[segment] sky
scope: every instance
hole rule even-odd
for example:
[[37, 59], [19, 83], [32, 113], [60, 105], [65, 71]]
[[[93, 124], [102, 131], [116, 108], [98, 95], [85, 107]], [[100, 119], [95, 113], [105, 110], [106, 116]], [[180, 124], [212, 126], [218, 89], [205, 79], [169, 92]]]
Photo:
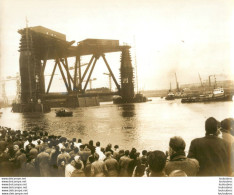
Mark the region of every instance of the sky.
[[[234, 79], [234, 40], [233, 36], [234, 32], [234, 23], [233, 0], [120, 0], [116, 1], [106, 0], [94, 0], [88, 1], [72, 0], [1, 0], [0, 2], [0, 41], [0, 74], [1, 78], [11, 75], [15, 75], [19, 70], [19, 46], [20, 36], [16, 31], [26, 26], [25, 18], [27, 17], [29, 22], [29, 26], [36, 26], [40, 25], [62, 33], [66, 34], [67, 41], [80, 41], [87, 38], [94, 38], [113, 39], [120, 40], [121, 44], [127, 43], [131, 45], [132, 62], [134, 67], [136, 61], [138, 76], [138, 85], [140, 90], [146, 90], [165, 89], [169, 88], [171, 82], [174, 89], [176, 86], [174, 74], [176, 73], [178, 78], [179, 83], [199, 83], [198, 72], [204, 81], [210, 75], [215, 74], [218, 80]], [[92, 78], [97, 78], [92, 85], [94, 87], [108, 87], [108, 77], [102, 74], [107, 71], [102, 60], [99, 60], [94, 70]], [[120, 53], [114, 53], [105, 55], [113, 71], [116, 78], [119, 79], [120, 57]], [[52, 91], [60, 90], [65, 92], [65, 88], [60, 79], [61, 76], [57, 75], [51, 87]], [[46, 69], [46, 74], [50, 74], [52, 67], [52, 62], [50, 62]], [[91, 56], [82, 57], [82, 63], [87, 63]], [[14, 82], [8, 85], [8, 91], [13, 88]], [[74, 58], [68, 61], [72, 65]], [[48, 78], [46, 80], [48, 84]]]

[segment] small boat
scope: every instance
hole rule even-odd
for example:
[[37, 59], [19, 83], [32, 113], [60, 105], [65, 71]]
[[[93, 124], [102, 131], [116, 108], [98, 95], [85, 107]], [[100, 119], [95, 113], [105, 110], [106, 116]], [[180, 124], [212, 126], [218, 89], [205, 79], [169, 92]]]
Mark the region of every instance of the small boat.
[[165, 98], [167, 100], [174, 100], [175, 98], [175, 94], [173, 92], [169, 91], [169, 92]]
[[64, 109], [56, 111], [56, 116], [59, 117], [68, 117], [73, 116], [73, 112], [72, 111], [68, 111]]

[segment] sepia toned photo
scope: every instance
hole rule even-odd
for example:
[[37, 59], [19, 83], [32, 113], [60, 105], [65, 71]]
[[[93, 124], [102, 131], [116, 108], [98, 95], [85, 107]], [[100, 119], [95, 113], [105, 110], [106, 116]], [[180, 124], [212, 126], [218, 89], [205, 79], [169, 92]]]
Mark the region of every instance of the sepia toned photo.
[[234, 76], [233, 33], [234, 17], [232, 0], [121, 0], [117, 1], [97, 0], [86, 1], [74, 0], [1, 0], [0, 5], [1, 22], [0, 63], [0, 173], [1, 178], [10, 177], [166, 177], [204, 177], [232, 177], [234, 172]]

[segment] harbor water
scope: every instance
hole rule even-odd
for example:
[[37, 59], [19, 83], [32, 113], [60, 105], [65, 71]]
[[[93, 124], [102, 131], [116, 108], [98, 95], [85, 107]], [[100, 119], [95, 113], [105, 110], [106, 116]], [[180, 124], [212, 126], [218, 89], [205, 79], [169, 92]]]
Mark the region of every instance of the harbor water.
[[179, 99], [170, 101], [166, 101], [160, 98], [152, 98], [151, 102], [142, 103], [119, 105], [115, 105], [111, 102], [103, 103], [99, 106], [95, 107], [87, 107], [71, 109], [73, 112], [73, 117], [55, 117], [55, 108], [49, 113], [44, 114], [38, 113], [12, 113], [10, 108], [2, 108], [0, 118], [0, 126], [4, 126], [19, 130], [29, 129], [38, 126], [46, 131], [50, 134], [63, 136], [69, 139], [76, 138], [81, 138], [85, 144], [90, 140], [101, 142], [101, 146], [105, 147], [108, 143], [117, 144], [124, 149], [131, 149], [133, 146], [139, 150], [147, 149], [148, 150], [168, 150], [168, 144], [171, 136], [179, 136], [183, 137], [186, 143], [186, 151], [188, 150], [191, 140], [195, 138], [204, 136], [205, 132], [204, 125], [206, 119], [212, 116], [220, 121], [228, 117], [234, 117], [234, 102], [218, 102], [202, 103], [182, 104]]

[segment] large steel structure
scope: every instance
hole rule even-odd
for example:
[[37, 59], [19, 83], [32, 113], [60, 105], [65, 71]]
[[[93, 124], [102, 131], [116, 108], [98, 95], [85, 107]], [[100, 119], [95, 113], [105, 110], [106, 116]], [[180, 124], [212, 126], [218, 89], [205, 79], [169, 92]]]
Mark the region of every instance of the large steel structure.
[[[56, 69], [59, 69], [67, 90], [68, 95], [75, 94], [74, 96], [77, 97], [84, 95], [97, 61], [99, 58], [103, 58], [109, 72], [118, 90], [118, 94], [123, 98], [124, 102], [132, 102], [134, 95], [133, 72], [130, 53], [130, 46], [126, 45], [120, 46], [118, 40], [94, 39], [88, 39], [78, 42], [77, 46], [72, 46], [75, 41], [66, 41], [66, 36], [60, 33], [41, 26], [37, 26], [35, 27], [27, 27], [18, 31], [21, 35], [20, 48], [20, 60], [21, 94], [21, 103], [25, 104], [43, 102], [50, 89]], [[121, 59], [120, 75], [121, 77], [121, 84], [118, 83], [104, 54], [112, 52], [122, 52]], [[53, 70], [47, 88], [45, 88], [44, 71], [48, 60], [54, 60]], [[82, 74], [80, 60], [83, 55], [90, 55], [92, 56], [84, 72]], [[72, 57], [75, 58], [74, 75], [71, 75], [69, 69], [68, 58]], [[86, 81], [84, 85], [81, 84]]]

